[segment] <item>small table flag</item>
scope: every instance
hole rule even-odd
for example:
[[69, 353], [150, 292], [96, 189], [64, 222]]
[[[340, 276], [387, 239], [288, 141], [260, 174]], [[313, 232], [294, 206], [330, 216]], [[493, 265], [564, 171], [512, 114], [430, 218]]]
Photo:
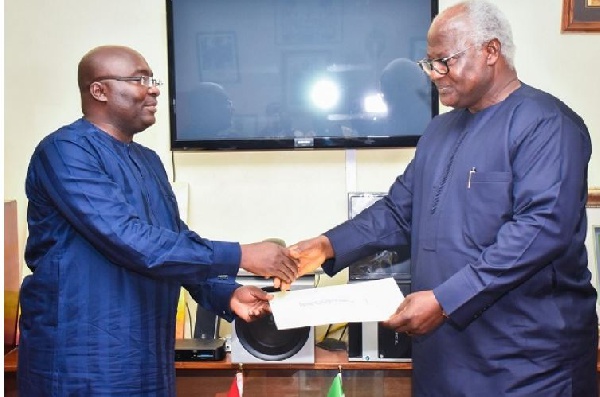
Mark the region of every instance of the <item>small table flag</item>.
[[335, 377], [330, 387], [328, 392], [327, 397], [344, 397], [345, 395], [342, 386], [342, 380], [341, 373], [340, 371]]
[[227, 397], [242, 397], [243, 395], [243, 373], [241, 372], [237, 372], [231, 384], [230, 388], [228, 392]]

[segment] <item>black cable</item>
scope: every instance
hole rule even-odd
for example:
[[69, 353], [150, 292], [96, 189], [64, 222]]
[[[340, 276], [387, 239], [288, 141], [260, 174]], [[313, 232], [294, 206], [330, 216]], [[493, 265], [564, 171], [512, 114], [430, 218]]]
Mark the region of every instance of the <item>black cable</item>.
[[340, 337], [337, 339], [340, 341], [342, 340], [348, 327], [348, 323], [345, 323], [347, 324], [343, 327]]

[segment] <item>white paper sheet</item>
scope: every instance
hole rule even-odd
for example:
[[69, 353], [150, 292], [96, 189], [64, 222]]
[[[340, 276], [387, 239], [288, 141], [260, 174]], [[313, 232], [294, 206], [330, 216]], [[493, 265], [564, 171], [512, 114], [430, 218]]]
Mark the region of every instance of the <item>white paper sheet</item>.
[[387, 320], [395, 311], [401, 303], [404, 297], [393, 277], [379, 280], [365, 281], [356, 283], [275, 293], [274, 298], [270, 303], [276, 326], [279, 330], [299, 327], [351, 322], [367, 322]]

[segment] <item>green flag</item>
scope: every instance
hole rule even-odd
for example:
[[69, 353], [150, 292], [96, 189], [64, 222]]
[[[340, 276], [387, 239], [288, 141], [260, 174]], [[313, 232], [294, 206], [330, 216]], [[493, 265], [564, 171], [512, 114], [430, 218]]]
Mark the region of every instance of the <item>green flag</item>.
[[330, 387], [328, 392], [327, 397], [344, 397], [345, 395], [343, 391], [341, 373], [338, 373], [334, 379]]

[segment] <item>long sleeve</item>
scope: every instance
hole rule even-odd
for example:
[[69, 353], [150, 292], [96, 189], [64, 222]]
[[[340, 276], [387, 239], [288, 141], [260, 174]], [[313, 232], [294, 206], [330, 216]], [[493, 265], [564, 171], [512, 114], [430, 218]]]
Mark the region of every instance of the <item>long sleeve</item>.
[[188, 290], [193, 299], [204, 308], [225, 319], [228, 321], [232, 321], [234, 317], [234, 313], [230, 310], [230, 303], [231, 297], [234, 291], [242, 285], [236, 283], [232, 278], [218, 278], [216, 279], [210, 279], [205, 282], [198, 284], [183, 284], [183, 287]]
[[[44, 141], [37, 149], [30, 166], [27, 188], [30, 196], [35, 198], [37, 205], [30, 206], [30, 218], [39, 220], [39, 224], [33, 224], [36, 234], [52, 239], [43, 233], [46, 222], [59, 216], [64, 220], [64, 232], [68, 233], [67, 227], [71, 227], [88, 241], [103, 255], [116, 264], [153, 277], [170, 277], [184, 281], [200, 281], [223, 274], [236, 275], [242, 253], [238, 243], [210, 241], [187, 229], [180, 229], [175, 198], [166, 181], [163, 168], [159, 161], [134, 144], [128, 146], [109, 141], [104, 137], [97, 137], [101, 132], [91, 131], [92, 137], [72, 137], [66, 134], [58, 135]], [[35, 262], [37, 255], [41, 255], [46, 244], [33, 240], [28, 245], [28, 262]], [[52, 217], [51, 208], [57, 208], [60, 213]]]
[[371, 205], [353, 218], [323, 233], [329, 238], [336, 257], [327, 261], [322, 267], [327, 274], [333, 275], [358, 260], [385, 249], [393, 249], [410, 243], [410, 237], [412, 214], [412, 167], [410, 163], [404, 174], [399, 176], [391, 187], [387, 195]]
[[[539, 117], [532, 119], [529, 114], [525, 123], [520, 114], [514, 116], [512, 128], [511, 151], [512, 167], [509, 173], [474, 172], [467, 198], [470, 208], [467, 224], [477, 228], [478, 239], [489, 238], [492, 243], [484, 249], [478, 258], [465, 266], [433, 291], [454, 322], [464, 327], [510, 290], [525, 282], [542, 268], [561, 258], [579, 254], [569, 251], [572, 241], [582, 239], [581, 219], [585, 219], [585, 204], [587, 192], [587, 164], [591, 151], [589, 137], [584, 129], [572, 119], [558, 112], [538, 112]], [[499, 229], [488, 223], [498, 206], [506, 207], [511, 201], [513, 205], [504, 211], [508, 215]], [[507, 189], [495, 190], [512, 182], [512, 196], [503, 201]], [[570, 273], [574, 270], [560, 269]]]

